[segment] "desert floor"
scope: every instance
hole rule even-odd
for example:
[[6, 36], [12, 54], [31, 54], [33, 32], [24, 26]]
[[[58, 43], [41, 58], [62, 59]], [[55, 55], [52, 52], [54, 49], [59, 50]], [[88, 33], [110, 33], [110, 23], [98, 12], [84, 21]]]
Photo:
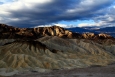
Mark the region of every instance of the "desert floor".
[[27, 73], [23, 73], [18, 75], [10, 76], [11, 77], [115, 77], [115, 64], [111, 64], [113, 65], [103, 66], [105, 67], [94, 66], [86, 68], [79, 68], [68, 70], [63, 69], [65, 70], [54, 70], [51, 72], [44, 73], [40, 73], [35, 71]]

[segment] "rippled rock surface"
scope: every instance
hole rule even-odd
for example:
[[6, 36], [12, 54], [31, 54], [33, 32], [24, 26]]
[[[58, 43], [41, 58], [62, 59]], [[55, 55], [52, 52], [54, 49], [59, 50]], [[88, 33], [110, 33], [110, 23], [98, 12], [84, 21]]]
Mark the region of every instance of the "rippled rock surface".
[[63, 28], [56, 26], [49, 27], [29, 28], [17, 28], [10, 26], [8, 26], [4, 24], [0, 24], [0, 75], [6, 76], [10, 76], [19, 73], [21, 73], [29, 71], [34, 71], [45, 72], [53, 70], [61, 69], [65, 69], [82, 68], [93, 66], [106, 66], [109, 64], [113, 63], [115, 60], [115, 39], [109, 35], [105, 34], [83, 33], [85, 34], [74, 33]]

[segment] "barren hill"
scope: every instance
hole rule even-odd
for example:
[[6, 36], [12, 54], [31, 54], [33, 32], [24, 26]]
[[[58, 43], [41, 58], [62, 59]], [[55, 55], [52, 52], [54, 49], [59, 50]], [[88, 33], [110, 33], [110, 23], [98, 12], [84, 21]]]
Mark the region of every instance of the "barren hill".
[[63, 28], [56, 26], [49, 27], [29, 28], [17, 28], [1, 24], [0, 27], [0, 71], [0, 75], [7, 76], [13, 75], [18, 73], [22, 73], [32, 71], [37, 71], [42, 72], [49, 71], [57, 69], [66, 69], [79, 68], [83, 68], [88, 67], [94, 65], [102, 66], [106, 66], [109, 64], [113, 63], [115, 60], [115, 39], [109, 35], [105, 34], [99, 34], [89, 33], [81, 34], [77, 33], [73, 33], [70, 31], [66, 30]]
[[19, 39], [21, 38], [26, 39], [36, 39], [46, 36], [56, 36], [64, 38], [81, 38], [79, 39], [83, 38], [87, 39], [85, 38], [90, 39], [112, 39], [113, 37], [109, 35], [105, 34], [101, 34], [87, 33], [82, 34], [76, 33], [74, 33], [70, 31], [58, 26], [46, 27], [31, 28], [18, 28], [10, 26], [4, 24], [0, 24], [0, 33], [1, 37], [0, 38], [7, 39], [7, 38], [12, 39], [10, 38]]

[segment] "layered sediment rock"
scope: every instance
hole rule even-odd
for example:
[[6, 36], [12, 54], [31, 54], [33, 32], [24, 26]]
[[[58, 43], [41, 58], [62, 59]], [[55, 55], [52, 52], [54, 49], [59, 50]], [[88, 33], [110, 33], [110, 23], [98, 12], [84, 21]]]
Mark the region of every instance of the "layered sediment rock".
[[84, 33], [85, 34], [74, 33], [63, 28], [56, 26], [49, 27], [29, 28], [16, 28], [2, 24], [0, 26], [0, 51], [0, 75], [5, 75], [7, 76], [22, 72], [29, 71], [36, 71], [43, 72], [47, 70], [60, 69], [80, 68], [88, 67], [94, 65], [106, 66], [107, 65], [115, 61], [115, 50], [114, 52], [115, 43], [114, 38], [108, 35], [104, 34]]

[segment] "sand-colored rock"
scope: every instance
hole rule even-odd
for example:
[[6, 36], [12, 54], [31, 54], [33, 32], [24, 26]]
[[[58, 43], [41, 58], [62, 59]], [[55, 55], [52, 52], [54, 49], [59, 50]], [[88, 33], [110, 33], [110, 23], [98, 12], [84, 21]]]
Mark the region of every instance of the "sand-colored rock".
[[80, 38], [87, 39], [95, 39], [93, 40], [98, 39], [113, 39], [113, 37], [109, 35], [101, 33], [102, 34], [87, 33], [80, 34], [78, 33], [74, 33], [63, 28], [58, 26], [46, 27], [31, 28], [18, 28], [10, 26], [4, 24], [0, 24], [0, 32], [1, 36], [0, 38], [3, 39], [1, 38], [5, 39], [9, 38], [10, 39], [15, 39], [13, 38], [18, 39], [23, 39], [21, 38], [26, 39], [36, 39], [46, 36], [56, 36], [64, 38], [77, 38], [82, 39]]
[[36, 71], [43, 72], [51, 70], [62, 69], [82, 68], [91, 66], [93, 65], [106, 66], [111, 63], [115, 61], [115, 45], [114, 38], [108, 35], [104, 34], [84, 33], [85, 34], [74, 33], [63, 28], [56, 26], [49, 27], [29, 28], [16, 28], [11, 26], [3, 25], [5, 24], [0, 24], [0, 49], [0, 75], [4, 76], [8, 76], [13, 75], [18, 73], [22, 73], [30, 71]]
[[[99, 44], [91, 43], [84, 42], [84, 40], [70, 39], [66, 39], [66, 40], [62, 38], [56, 37], [48, 37], [50, 36], [39, 39], [35, 41], [16, 41], [9, 44], [3, 45], [5, 46], [0, 46], [0, 69], [5, 69], [3, 70], [2, 70], [5, 74], [10, 73], [10, 72], [14, 74], [18, 72], [23, 72], [26, 70], [31, 71], [37, 68], [38, 69], [61, 69], [80, 68], [87, 67], [93, 65], [98, 65], [105, 66], [110, 63], [114, 61], [114, 59], [115, 59], [113, 54], [107, 51], [103, 48], [100, 48], [102, 47], [97, 45]], [[40, 70], [35, 70], [38, 71], [40, 72]], [[40, 43], [41, 41], [43, 43]], [[17, 72], [14, 71], [18, 70], [17, 71]], [[50, 39], [45, 39], [48, 38]], [[38, 42], [39, 40], [40, 42]]]

